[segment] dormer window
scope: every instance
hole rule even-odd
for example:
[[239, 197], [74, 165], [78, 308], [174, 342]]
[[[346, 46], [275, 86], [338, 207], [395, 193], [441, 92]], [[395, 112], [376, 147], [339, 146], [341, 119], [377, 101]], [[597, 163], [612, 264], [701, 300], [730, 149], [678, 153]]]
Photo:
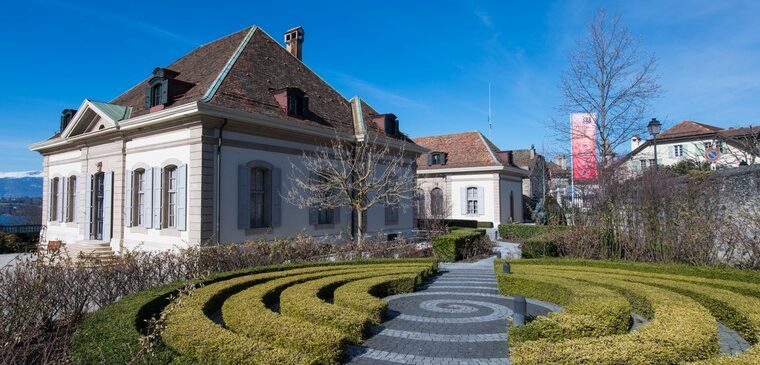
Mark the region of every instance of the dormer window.
[[308, 98], [303, 91], [297, 88], [287, 88], [287, 112], [288, 116], [299, 118], [306, 118], [308, 111]]
[[178, 72], [164, 68], [156, 67], [153, 72], [153, 77], [148, 81], [148, 85], [145, 91], [145, 108], [152, 111], [161, 110], [165, 106], [172, 103], [176, 99], [185, 93], [195, 85], [175, 78], [180, 74]]
[[428, 165], [445, 165], [447, 161], [447, 154], [444, 152], [431, 152], [428, 156]]
[[164, 102], [162, 102], [162, 97], [161, 99], [162, 93], [163, 83], [157, 83], [150, 88], [150, 107], [153, 107], [157, 105], [164, 104]]
[[77, 110], [69, 109], [64, 109], [62, 112], [61, 116], [60, 125], [60, 130], [63, 131], [68, 125], [73, 118], [74, 115], [76, 114]]
[[372, 116], [373, 121], [377, 127], [387, 135], [393, 137], [400, 135], [399, 127], [399, 123], [397, 117], [393, 114], [381, 114]]

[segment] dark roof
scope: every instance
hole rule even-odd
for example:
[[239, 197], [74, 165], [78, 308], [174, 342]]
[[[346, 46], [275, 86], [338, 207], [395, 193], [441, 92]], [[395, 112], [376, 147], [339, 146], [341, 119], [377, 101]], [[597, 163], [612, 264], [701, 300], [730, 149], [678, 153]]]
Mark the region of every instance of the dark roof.
[[447, 163], [444, 165], [434, 165], [428, 166], [427, 159], [427, 155], [420, 156], [417, 161], [418, 168], [422, 170], [429, 169], [456, 168], [470, 167], [497, 166], [505, 164], [495, 158], [498, 148], [478, 131], [435, 136], [421, 137], [413, 139], [416, 144], [428, 149], [432, 152], [443, 152], [447, 153]]
[[685, 120], [664, 131], [657, 136], [658, 139], [662, 139], [697, 136], [707, 134], [711, 134], [723, 129], [721, 128], [697, 122]]
[[[195, 85], [184, 94], [175, 99], [167, 108], [200, 101], [248, 112], [258, 113], [309, 125], [326, 127], [354, 133], [354, 121], [350, 102], [260, 28], [254, 26], [219, 39], [195, 49], [165, 68], [178, 72], [176, 79]], [[295, 86], [309, 96], [309, 115], [304, 119], [288, 117], [286, 112], [277, 104], [272, 91]], [[144, 104], [144, 94], [148, 84], [148, 78], [115, 99], [110, 103], [132, 107], [132, 117], [149, 113]], [[368, 132], [377, 131], [370, 116], [379, 113], [363, 102], [364, 123]], [[216, 83], [217, 87], [210, 100], [201, 100]], [[403, 134], [399, 138], [408, 140]]]

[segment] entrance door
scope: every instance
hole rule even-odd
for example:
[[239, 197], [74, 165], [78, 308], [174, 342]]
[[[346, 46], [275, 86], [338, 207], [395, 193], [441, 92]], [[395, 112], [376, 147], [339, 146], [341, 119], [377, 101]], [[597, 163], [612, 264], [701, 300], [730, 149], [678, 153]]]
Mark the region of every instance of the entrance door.
[[92, 203], [92, 220], [91, 239], [96, 240], [103, 240], [104, 209], [104, 180], [105, 174], [101, 172], [94, 175], [93, 180]]

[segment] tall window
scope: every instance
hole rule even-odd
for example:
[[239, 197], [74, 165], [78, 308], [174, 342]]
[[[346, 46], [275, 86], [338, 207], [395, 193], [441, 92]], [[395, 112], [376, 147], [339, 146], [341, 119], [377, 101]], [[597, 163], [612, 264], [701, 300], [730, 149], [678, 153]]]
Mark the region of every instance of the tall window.
[[320, 209], [317, 213], [317, 224], [332, 224], [334, 221], [334, 209]]
[[50, 204], [49, 221], [56, 221], [58, 218], [59, 193], [60, 183], [60, 179], [56, 177], [51, 180], [50, 193]]
[[683, 145], [675, 145], [674, 148], [674, 155], [675, 157], [679, 157], [683, 156]]
[[250, 215], [250, 227], [255, 228], [260, 228], [269, 226], [268, 214], [269, 215], [268, 203], [271, 199], [267, 190], [267, 185], [266, 181], [270, 178], [270, 173], [268, 169], [261, 167], [258, 167], [251, 169], [250, 198], [250, 206], [251, 210]]
[[386, 203], [385, 208], [385, 224], [388, 225], [394, 225], [398, 224], [399, 218], [399, 212], [398, 207], [399, 206]]
[[431, 190], [431, 212], [434, 217], [441, 217], [445, 214], [444, 211], [444, 204], [443, 193], [442, 189], [437, 187]]
[[478, 214], [478, 196], [476, 187], [470, 187], [466, 189], [467, 199], [467, 214]]
[[163, 84], [161, 83], [157, 83], [151, 87], [150, 94], [150, 107], [152, 107], [161, 104], [161, 97]]
[[146, 185], [145, 176], [145, 170], [139, 169], [134, 171], [133, 176], [133, 199], [134, 203], [133, 212], [133, 217], [134, 225], [139, 226], [143, 226], [146, 218], [144, 215], [145, 211], [145, 189]]
[[167, 203], [163, 205], [164, 210], [164, 228], [176, 228], [177, 202], [177, 167], [172, 165], [165, 168], [164, 171], [164, 179], [163, 183], [164, 193], [164, 201]]
[[416, 214], [418, 218], [425, 217], [425, 198], [424, 191], [421, 189], [417, 189], [416, 192], [415, 196], [416, 204], [415, 206], [416, 210]]
[[77, 193], [77, 176], [72, 176], [68, 178], [67, 193], [67, 206], [67, 212], [65, 213], [67, 222], [73, 222], [75, 221]]

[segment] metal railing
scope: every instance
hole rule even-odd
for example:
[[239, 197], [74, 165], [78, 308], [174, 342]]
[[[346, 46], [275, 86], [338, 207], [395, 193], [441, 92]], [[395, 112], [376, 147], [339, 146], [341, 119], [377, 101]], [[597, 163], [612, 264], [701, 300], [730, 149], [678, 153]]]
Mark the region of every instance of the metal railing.
[[0, 232], [11, 233], [40, 233], [42, 226], [41, 224], [27, 224], [25, 225], [0, 225]]

